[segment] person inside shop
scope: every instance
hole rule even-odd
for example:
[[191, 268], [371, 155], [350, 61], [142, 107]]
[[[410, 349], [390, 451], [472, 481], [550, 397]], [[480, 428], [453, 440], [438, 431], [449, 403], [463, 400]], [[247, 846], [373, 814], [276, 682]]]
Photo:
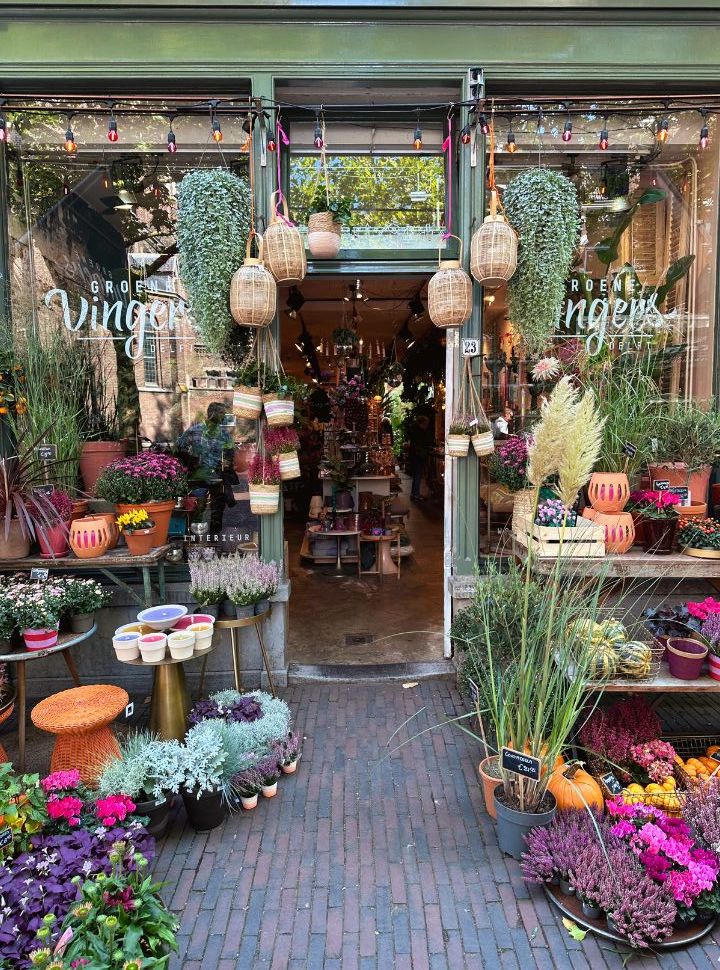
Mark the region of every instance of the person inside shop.
[[434, 436], [429, 415], [422, 413], [417, 413], [408, 433], [409, 448], [408, 455], [409, 469], [412, 475], [411, 500], [416, 501], [422, 501], [421, 489], [423, 478], [425, 474], [431, 450], [434, 444]]
[[502, 412], [494, 421], [492, 425], [493, 437], [497, 439], [507, 438], [511, 434], [514, 417], [513, 409], [506, 405]]
[[192, 480], [208, 482], [218, 477], [222, 471], [223, 453], [226, 449], [234, 449], [234, 441], [229, 431], [223, 424], [227, 411], [226, 406], [220, 402], [213, 402], [208, 405], [206, 420], [196, 422], [180, 435], [177, 441], [177, 447], [181, 457], [190, 459], [188, 463], [193, 469]]

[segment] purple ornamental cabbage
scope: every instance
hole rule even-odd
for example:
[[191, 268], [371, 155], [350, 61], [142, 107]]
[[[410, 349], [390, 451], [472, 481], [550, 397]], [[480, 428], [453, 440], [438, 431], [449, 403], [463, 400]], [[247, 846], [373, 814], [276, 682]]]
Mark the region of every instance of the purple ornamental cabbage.
[[227, 720], [235, 722], [253, 722], [263, 717], [263, 711], [259, 702], [253, 696], [244, 696], [232, 704], [227, 715]]
[[201, 699], [193, 707], [188, 717], [188, 722], [190, 726], [196, 725], [205, 720], [212, 719], [223, 719], [223, 713], [219, 705], [216, 701], [209, 699]]

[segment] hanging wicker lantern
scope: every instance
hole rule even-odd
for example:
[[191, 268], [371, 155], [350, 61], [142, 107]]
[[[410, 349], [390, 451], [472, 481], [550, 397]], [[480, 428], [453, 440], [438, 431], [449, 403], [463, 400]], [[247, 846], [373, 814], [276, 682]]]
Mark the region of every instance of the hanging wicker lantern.
[[[285, 196], [276, 191], [271, 200], [272, 213], [270, 223], [264, 235], [264, 264], [278, 283], [296, 283], [303, 280], [307, 271], [307, 262], [303, 240], [297, 227], [290, 221]], [[282, 202], [283, 214], [279, 215], [278, 206]], [[279, 203], [274, 202], [274, 197], [278, 195]]]
[[230, 291], [230, 311], [237, 325], [258, 328], [267, 326], [274, 318], [276, 311], [277, 292], [275, 280], [263, 264], [263, 247], [262, 238], [258, 235], [259, 258], [250, 257], [252, 239], [255, 234], [252, 229], [247, 240], [245, 260], [241, 268], [236, 271], [231, 280]]
[[510, 280], [514, 273], [517, 265], [518, 242], [516, 234], [503, 215], [498, 212], [498, 199], [497, 192], [493, 190], [491, 194], [490, 213], [472, 236], [470, 256], [470, 271], [475, 280], [486, 288], [495, 288]]
[[439, 269], [430, 279], [428, 287], [428, 312], [433, 323], [440, 328], [461, 327], [471, 314], [472, 306], [472, 282], [468, 274], [461, 268], [462, 256], [462, 241], [457, 237], [450, 238], [457, 238], [460, 245], [459, 259], [447, 260], [439, 259]]

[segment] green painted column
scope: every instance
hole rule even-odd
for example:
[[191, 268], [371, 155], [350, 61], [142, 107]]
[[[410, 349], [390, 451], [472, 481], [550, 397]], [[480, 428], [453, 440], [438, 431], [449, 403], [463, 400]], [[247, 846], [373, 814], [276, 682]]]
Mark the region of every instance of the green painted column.
[[[451, 460], [455, 466], [454, 474], [455, 500], [452, 504], [453, 523], [452, 530], [452, 560], [453, 572], [458, 575], [469, 575], [474, 572], [478, 557], [479, 518], [478, 513], [479, 461], [471, 447], [468, 458]], [[463, 241], [463, 267], [469, 271], [469, 253], [471, 236], [482, 220], [484, 208], [485, 139], [478, 129], [474, 165], [472, 148], [456, 142], [460, 158], [456, 209], [458, 233]], [[482, 342], [482, 288], [473, 282], [473, 301], [472, 314], [456, 338], [449, 333], [449, 337], [458, 345], [453, 347], [455, 384], [452, 396], [454, 402], [457, 398], [465, 362], [461, 355], [461, 341], [463, 337], [476, 337]], [[482, 357], [472, 359], [473, 375], [479, 375], [482, 367]], [[463, 126], [468, 120], [469, 111], [464, 109], [458, 126]], [[465, 86], [464, 101], [470, 98], [469, 86]]]
[[[268, 153], [265, 167], [262, 163], [261, 127], [258, 121], [254, 130], [253, 144], [254, 162], [254, 187], [257, 231], [261, 232], [269, 221], [270, 209], [270, 197], [275, 188], [276, 176], [274, 155]], [[273, 515], [260, 516], [260, 536], [261, 556], [267, 561], [273, 560], [282, 564], [284, 551], [284, 523], [283, 498], [281, 493], [279, 512]], [[269, 100], [274, 98], [273, 75], [264, 73], [252, 75], [252, 96]], [[269, 326], [276, 346], [280, 348], [280, 324], [279, 313]], [[271, 122], [275, 119], [271, 114]]]

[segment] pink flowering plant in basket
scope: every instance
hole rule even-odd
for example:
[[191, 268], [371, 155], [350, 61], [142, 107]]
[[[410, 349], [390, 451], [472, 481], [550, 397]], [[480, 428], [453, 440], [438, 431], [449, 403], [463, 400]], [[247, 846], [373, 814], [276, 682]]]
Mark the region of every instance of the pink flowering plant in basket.
[[250, 484], [261, 485], [279, 485], [281, 481], [279, 464], [275, 458], [271, 458], [256, 453], [253, 457], [248, 470], [248, 479]]
[[155, 501], [167, 501], [188, 493], [189, 488], [186, 467], [173, 456], [151, 452], [143, 452], [137, 455], [116, 460], [106, 467], [99, 476], [96, 489], [97, 496], [113, 503], [139, 504]]
[[268, 427], [264, 433], [264, 441], [267, 452], [272, 456], [276, 456], [280, 454], [288, 454], [296, 451], [300, 446], [299, 438], [297, 433], [293, 427]]

